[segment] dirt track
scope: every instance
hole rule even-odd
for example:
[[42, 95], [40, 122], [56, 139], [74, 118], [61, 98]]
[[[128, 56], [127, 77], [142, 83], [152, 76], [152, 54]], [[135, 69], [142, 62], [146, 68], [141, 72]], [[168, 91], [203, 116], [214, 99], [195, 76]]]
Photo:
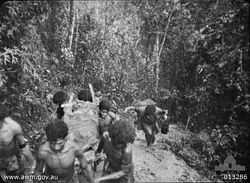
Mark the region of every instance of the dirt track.
[[174, 153], [167, 149], [165, 145], [159, 142], [162, 138], [166, 138], [166, 135], [162, 135], [158, 136], [158, 140], [155, 144], [150, 147], [146, 147], [145, 139], [143, 134], [140, 130], [137, 134], [137, 138], [135, 142], [133, 151], [134, 155], [133, 155], [135, 166], [135, 176], [136, 182], [173, 182], [182, 181], [195, 182], [199, 181], [206, 182], [210, 180], [204, 178], [198, 174], [195, 170], [188, 166], [183, 160], [178, 158]]

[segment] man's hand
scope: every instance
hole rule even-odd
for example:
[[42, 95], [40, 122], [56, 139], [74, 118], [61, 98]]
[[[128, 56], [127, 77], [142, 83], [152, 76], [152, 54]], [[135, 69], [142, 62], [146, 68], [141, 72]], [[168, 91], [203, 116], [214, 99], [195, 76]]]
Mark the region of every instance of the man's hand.
[[100, 163], [102, 161], [107, 157], [103, 154], [99, 153], [95, 153], [95, 158], [93, 162], [93, 170], [96, 171], [97, 167]]
[[22, 148], [20, 152], [22, 156], [24, 159], [23, 161], [25, 162], [26, 166], [30, 167], [31, 170], [32, 168], [32, 172], [35, 168], [36, 166], [36, 161], [31, 152], [30, 149], [29, 145], [28, 144], [23, 148]]

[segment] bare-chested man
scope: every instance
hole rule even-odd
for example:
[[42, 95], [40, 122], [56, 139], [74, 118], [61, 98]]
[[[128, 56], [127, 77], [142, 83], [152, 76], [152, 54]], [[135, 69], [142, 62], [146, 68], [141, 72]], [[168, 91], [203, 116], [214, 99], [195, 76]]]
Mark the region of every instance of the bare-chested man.
[[[56, 118], [54, 122], [48, 124], [45, 130], [48, 141], [40, 147], [38, 154], [39, 164], [38, 171], [46, 174], [47, 175], [51, 175], [58, 176], [58, 180], [62, 181], [66, 183], [74, 183], [74, 166], [75, 158], [79, 159], [81, 171], [78, 176], [81, 183], [83, 179], [88, 182], [94, 182], [92, 175], [82, 151], [77, 143], [77, 141], [72, 133], [68, 135], [68, 127], [63, 121]], [[45, 166], [45, 171], [42, 170]]]
[[119, 119], [119, 118], [115, 113], [111, 111], [111, 104], [108, 99], [103, 99], [99, 104], [99, 122], [98, 129], [101, 139], [100, 137], [100, 141], [97, 150], [96, 149], [96, 154], [100, 153], [103, 148], [104, 143], [103, 138], [109, 138], [109, 133], [108, 131], [109, 127], [114, 121]]
[[25, 140], [21, 127], [18, 123], [8, 116], [8, 113], [5, 105], [0, 105], [0, 176], [1, 174], [3, 179], [4, 175], [15, 175], [32, 174], [35, 168], [36, 164], [28, 145]]
[[[109, 139], [109, 134], [108, 130], [110, 126], [114, 121], [118, 119], [118, 118], [115, 113], [114, 114], [111, 110], [111, 104], [108, 99], [103, 99], [99, 104], [99, 114], [98, 129], [100, 140], [97, 148], [95, 152], [96, 158], [96, 159], [100, 159], [99, 158], [103, 149], [104, 143], [104, 138]], [[99, 163], [100, 163], [99, 160], [94, 162], [94, 170], [95, 171]]]
[[103, 174], [104, 176], [97, 179], [96, 178], [96, 182], [109, 183], [134, 183], [134, 167], [132, 155], [132, 144], [135, 139], [135, 131], [132, 125], [127, 121], [123, 120], [119, 120], [114, 123], [110, 125], [109, 130], [110, 140], [105, 138], [104, 139], [104, 143], [103, 150], [107, 157], [104, 164]]
[[148, 105], [145, 110], [141, 116], [138, 121], [140, 123], [141, 127], [145, 134], [145, 138], [148, 146], [154, 143], [155, 141], [155, 134], [159, 132], [159, 126], [156, 112], [156, 108], [155, 105]]

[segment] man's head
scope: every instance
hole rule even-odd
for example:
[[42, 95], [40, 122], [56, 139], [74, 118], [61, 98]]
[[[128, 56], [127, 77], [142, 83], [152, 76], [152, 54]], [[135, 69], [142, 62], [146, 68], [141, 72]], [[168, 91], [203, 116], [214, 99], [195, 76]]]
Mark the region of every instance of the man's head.
[[51, 123], [48, 124], [45, 129], [46, 135], [48, 140], [50, 144], [51, 149], [54, 151], [61, 151], [63, 148], [66, 141], [66, 137], [68, 134], [68, 128], [66, 124], [66, 123], [59, 119], [55, 119], [55, 121]]
[[148, 115], [154, 115], [156, 111], [156, 109], [155, 105], [148, 105], [145, 109], [145, 114]]
[[108, 101], [110, 100], [104, 99], [100, 101], [99, 106], [99, 110], [105, 110], [110, 111], [111, 107], [111, 103]]
[[159, 126], [161, 129], [161, 133], [166, 134], [168, 133], [169, 127], [168, 112], [168, 110], [165, 110], [157, 107], [156, 113], [158, 121]]
[[59, 91], [55, 93], [53, 97], [53, 103], [58, 105], [62, 105], [64, 103], [68, 100], [68, 96], [65, 92], [61, 91]]
[[135, 130], [133, 127], [129, 122], [130, 121], [122, 120], [118, 120], [120, 121], [115, 121], [114, 124], [111, 125], [109, 129], [109, 134], [111, 138], [112, 143], [115, 147], [120, 149], [121, 148], [125, 148], [128, 143], [133, 143], [135, 139], [136, 133], [135, 134]]
[[157, 118], [163, 120], [167, 120], [168, 118], [168, 110], [164, 109], [166, 110], [157, 107], [156, 110]]
[[82, 89], [78, 94], [78, 99], [84, 101], [93, 102], [92, 96], [90, 90], [86, 89]]
[[103, 99], [99, 104], [99, 109], [101, 116], [105, 117], [105, 115], [109, 112], [111, 108], [111, 104], [107, 99]]

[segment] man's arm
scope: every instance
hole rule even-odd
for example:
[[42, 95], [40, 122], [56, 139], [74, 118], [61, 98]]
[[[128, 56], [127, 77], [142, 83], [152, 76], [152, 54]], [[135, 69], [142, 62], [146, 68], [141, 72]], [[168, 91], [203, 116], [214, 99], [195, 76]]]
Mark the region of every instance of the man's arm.
[[33, 173], [35, 169], [36, 165], [36, 162], [30, 150], [30, 148], [25, 139], [23, 135], [23, 133], [21, 127], [18, 123], [13, 120], [11, 120], [10, 123], [12, 127], [13, 133], [14, 136], [21, 151], [21, 153], [27, 161], [28, 164], [27, 165], [29, 168], [29, 172], [27, 173]]
[[106, 180], [118, 179], [118, 178], [122, 177], [127, 174], [131, 171], [133, 171], [132, 154], [132, 146], [133, 145], [129, 144], [128, 145], [123, 156], [121, 164], [121, 170], [110, 174], [96, 179], [95, 181], [98, 182]]
[[88, 166], [87, 161], [85, 157], [81, 152], [82, 151], [76, 150], [76, 153], [75, 154], [79, 161], [80, 162], [81, 172], [86, 179], [91, 183], [94, 183], [93, 173], [92, 172]]
[[6, 118], [5, 119], [5, 120], [12, 132], [13, 136], [17, 142], [20, 147], [21, 144], [21, 146], [25, 144], [26, 144], [25, 138], [24, 138], [22, 129], [20, 125], [15, 121], [12, 118], [8, 117]]
[[95, 179], [95, 183], [97, 183], [101, 181], [103, 181], [117, 179], [125, 175], [124, 171], [120, 170], [122, 171], [115, 172], [111, 174], [105, 176]]
[[161, 132], [161, 129], [159, 124], [159, 120], [156, 120], [155, 125], [157, 131], [160, 132]]
[[48, 154], [44, 148], [44, 146], [47, 144], [43, 145], [39, 148], [37, 156], [37, 164], [36, 168], [35, 173], [39, 175], [40, 174], [46, 173], [45, 172], [45, 159], [48, 155]]
[[119, 120], [120, 119], [119, 115], [118, 115], [115, 113], [111, 111], [108, 112], [108, 113], [111, 119], [111, 123], [116, 120]]

